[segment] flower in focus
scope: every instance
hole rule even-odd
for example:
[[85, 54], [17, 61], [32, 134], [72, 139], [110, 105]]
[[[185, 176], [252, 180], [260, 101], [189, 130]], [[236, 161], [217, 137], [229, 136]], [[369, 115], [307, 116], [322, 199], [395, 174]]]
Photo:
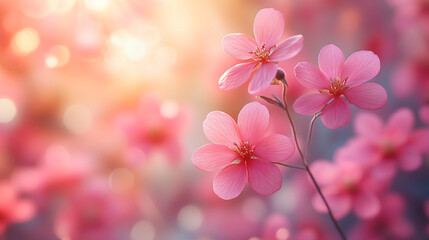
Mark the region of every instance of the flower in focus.
[[282, 36], [284, 27], [284, 18], [280, 11], [270, 8], [259, 10], [255, 18], [253, 29], [256, 41], [245, 34], [237, 33], [226, 35], [222, 41], [224, 50], [233, 57], [240, 60], [246, 60], [247, 62], [238, 64], [227, 70], [219, 79], [219, 85], [221, 89], [227, 90], [236, 88], [240, 86], [249, 79], [251, 79], [248, 89], [250, 94], [255, 94], [261, 92], [266, 89], [275, 78], [277, 71], [277, 63], [294, 57], [303, 48], [303, 39], [302, 35], [296, 35], [287, 39], [278, 45], [276, 45]]
[[381, 197], [382, 202], [381, 209], [378, 215], [371, 219], [362, 222], [356, 226], [351, 230], [350, 239], [354, 240], [363, 239], [375, 240], [392, 239], [411, 239], [414, 232], [413, 223], [409, 221], [404, 217], [405, 211], [405, 201], [399, 194], [391, 193]]
[[221, 170], [215, 177], [213, 183], [213, 190], [220, 197], [226, 200], [235, 198], [243, 191], [247, 178], [251, 187], [258, 193], [262, 195], [268, 195], [280, 190], [282, 183], [282, 175], [279, 168], [270, 162], [277, 162], [285, 160], [292, 156], [295, 147], [290, 138], [280, 134], [266, 135], [269, 124], [269, 113], [267, 108], [258, 102], [252, 102], [243, 107], [238, 116], [238, 124], [227, 114], [223, 112], [217, 111], [209, 113], [204, 123], [204, 131], [206, 136], [212, 143], [203, 146], [196, 150], [192, 157], [192, 162], [198, 169], [209, 172]]
[[321, 50], [318, 58], [319, 68], [307, 62], [300, 62], [295, 68], [295, 74], [298, 81], [307, 88], [316, 89], [320, 93], [313, 93], [302, 96], [295, 101], [294, 108], [297, 113], [307, 115], [311, 115], [321, 111], [321, 119], [324, 125], [330, 129], [334, 129], [342, 127], [348, 124], [351, 119], [351, 111], [348, 103], [353, 104], [360, 108], [370, 110], [375, 110], [385, 106], [387, 99], [387, 94], [385, 89], [381, 86], [375, 83], [364, 83], [376, 76], [380, 69], [380, 61], [377, 55], [370, 51], [359, 51], [354, 53], [345, 61], [342, 51], [336, 46], [331, 44], [326, 46]]
[[14, 187], [8, 183], [4, 182], [0, 182], [0, 194], [1, 198], [0, 205], [0, 237], [4, 232], [9, 224], [16, 223], [24, 222], [31, 219], [35, 213], [35, 207], [31, 201], [18, 197], [18, 193]]
[[[340, 219], [347, 215], [352, 210], [359, 218], [366, 219], [370, 218], [378, 214], [380, 207], [380, 201], [375, 193], [370, 188], [366, 187], [371, 184], [377, 184], [367, 178], [367, 171], [362, 165], [354, 161], [340, 160], [336, 159], [336, 161], [332, 162], [325, 160], [317, 160], [311, 165], [311, 169], [320, 185], [322, 191], [331, 208], [333, 213], [336, 218]], [[320, 212], [327, 212], [327, 209], [320, 196], [316, 194], [313, 199], [313, 205], [316, 210]]]

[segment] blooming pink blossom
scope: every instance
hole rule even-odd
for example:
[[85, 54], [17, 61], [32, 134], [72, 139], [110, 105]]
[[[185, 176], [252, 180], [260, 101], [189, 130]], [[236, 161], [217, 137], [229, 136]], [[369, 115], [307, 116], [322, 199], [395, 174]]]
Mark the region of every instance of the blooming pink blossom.
[[334, 129], [342, 127], [348, 124], [351, 118], [351, 111], [348, 103], [353, 104], [362, 109], [373, 110], [381, 108], [386, 104], [387, 98], [387, 93], [383, 87], [375, 83], [364, 83], [376, 76], [380, 69], [380, 61], [377, 55], [370, 51], [359, 51], [352, 54], [346, 61], [342, 52], [339, 48], [332, 44], [326, 46], [320, 51], [319, 58], [319, 69], [315, 66], [306, 62], [300, 62], [295, 68], [295, 74], [298, 81], [307, 88], [318, 90], [318, 93], [306, 94], [295, 101], [294, 108], [297, 113], [307, 115], [311, 115], [321, 111], [321, 119], [323, 123], [327, 128]]
[[396, 111], [388, 120], [386, 124], [375, 114], [367, 113], [362, 113], [357, 116], [354, 127], [358, 139], [363, 142], [356, 152], [367, 153], [363, 159], [365, 159], [373, 164], [382, 164], [386, 167], [393, 164], [405, 171], [413, 171], [420, 167], [422, 163], [424, 153], [429, 153], [429, 146], [426, 141], [429, 137], [429, 128], [414, 130], [415, 118], [411, 110], [407, 108], [403, 108]]
[[269, 113], [267, 108], [258, 102], [252, 102], [243, 107], [238, 116], [238, 124], [227, 114], [223, 112], [217, 111], [209, 113], [204, 123], [204, 131], [206, 136], [214, 144], [208, 144], [203, 146], [196, 150], [192, 157], [192, 162], [198, 169], [209, 172], [221, 170], [215, 177], [213, 183], [213, 190], [220, 197], [224, 199], [231, 199], [236, 197], [243, 191], [247, 178], [251, 187], [258, 193], [262, 195], [268, 195], [280, 190], [282, 183], [282, 175], [279, 168], [270, 162], [279, 162], [287, 159], [294, 153], [294, 145], [290, 138], [280, 134], [266, 135], [269, 124]]
[[[311, 169], [320, 186], [322, 191], [332, 210], [335, 217], [339, 219], [347, 215], [352, 210], [359, 217], [365, 219], [375, 216], [380, 211], [380, 202], [375, 192], [368, 188], [367, 175], [366, 169], [360, 164], [354, 161], [343, 161], [335, 159], [338, 161], [332, 162], [325, 160], [320, 160], [316, 161], [311, 165]], [[313, 199], [313, 205], [316, 210], [320, 212], [327, 212], [327, 209], [320, 196], [316, 194]]]
[[351, 230], [350, 237], [351, 240], [357, 240], [361, 239], [372, 240], [397, 239], [412, 239], [415, 230], [412, 223], [404, 217], [406, 204], [403, 198], [399, 194], [391, 193], [381, 197], [382, 202], [381, 209], [378, 215], [371, 219], [361, 222]]
[[24, 199], [18, 197], [18, 193], [12, 185], [6, 182], [0, 182], [0, 194], [1, 198], [0, 205], [0, 236], [5, 231], [9, 224], [16, 223], [24, 222], [31, 219], [35, 213], [35, 207], [33, 203], [29, 200]]
[[126, 113], [120, 116], [118, 120], [119, 127], [125, 134], [132, 146], [143, 152], [146, 156], [150, 156], [154, 151], [159, 150], [163, 152], [173, 164], [178, 164], [183, 156], [183, 148], [181, 142], [181, 138], [188, 122], [188, 115], [184, 107], [173, 101], [163, 101], [156, 95], [146, 95], [141, 98], [137, 111], [133, 113]]
[[226, 71], [219, 79], [219, 85], [221, 89], [227, 90], [236, 88], [240, 86], [249, 79], [251, 79], [248, 89], [250, 94], [255, 94], [261, 92], [267, 88], [276, 76], [277, 70], [277, 63], [291, 58], [300, 52], [303, 46], [303, 39], [302, 35], [296, 35], [287, 39], [278, 45], [276, 45], [282, 36], [284, 27], [284, 18], [280, 11], [270, 8], [259, 10], [255, 18], [253, 30], [256, 40], [244, 34], [238, 33], [230, 34], [224, 37], [222, 43], [225, 51], [233, 57], [240, 60], [247, 60], [247, 62], [236, 65]]

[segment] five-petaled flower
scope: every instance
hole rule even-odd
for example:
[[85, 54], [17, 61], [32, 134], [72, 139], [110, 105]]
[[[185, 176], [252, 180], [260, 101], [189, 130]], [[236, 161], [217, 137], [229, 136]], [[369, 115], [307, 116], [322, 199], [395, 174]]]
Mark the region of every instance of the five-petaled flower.
[[318, 58], [320, 71], [316, 66], [306, 62], [298, 63], [295, 69], [295, 74], [298, 81], [306, 87], [318, 90], [320, 93], [313, 93], [302, 96], [294, 102], [294, 108], [297, 113], [308, 115], [314, 114], [320, 111], [323, 124], [330, 129], [334, 129], [342, 127], [348, 124], [351, 118], [351, 111], [348, 103], [353, 104], [360, 108], [370, 110], [375, 110], [384, 106], [387, 101], [387, 94], [385, 89], [381, 86], [375, 83], [365, 83], [376, 76], [380, 69], [380, 61], [377, 55], [370, 51], [359, 51], [352, 54], [346, 61], [342, 52], [339, 48], [332, 44], [326, 46], [321, 50]]
[[259, 11], [255, 18], [253, 30], [256, 40], [244, 34], [238, 33], [230, 34], [224, 37], [222, 43], [225, 51], [233, 57], [240, 60], [247, 60], [247, 62], [238, 64], [227, 70], [219, 79], [219, 85], [221, 89], [227, 90], [236, 88], [240, 86], [249, 79], [251, 79], [248, 89], [250, 94], [254, 94], [259, 93], [266, 89], [275, 78], [277, 71], [276, 63], [286, 60], [295, 56], [303, 48], [303, 39], [302, 35], [296, 35], [287, 39], [278, 45], [276, 45], [282, 36], [284, 27], [284, 19], [282, 13], [271, 8], [266, 8]]
[[279, 162], [288, 159], [294, 152], [295, 146], [289, 137], [279, 134], [267, 135], [267, 131], [269, 124], [269, 113], [267, 108], [258, 102], [252, 102], [243, 107], [238, 116], [238, 124], [227, 114], [223, 112], [217, 111], [209, 113], [204, 123], [204, 131], [206, 136], [214, 144], [208, 144], [203, 146], [196, 150], [192, 157], [192, 162], [198, 169], [209, 172], [221, 170], [215, 177], [213, 183], [213, 190], [220, 197], [224, 199], [231, 199], [236, 197], [243, 191], [247, 178], [251, 187], [258, 193], [262, 195], [268, 195], [280, 190], [282, 183], [282, 175], [279, 168], [271, 162]]

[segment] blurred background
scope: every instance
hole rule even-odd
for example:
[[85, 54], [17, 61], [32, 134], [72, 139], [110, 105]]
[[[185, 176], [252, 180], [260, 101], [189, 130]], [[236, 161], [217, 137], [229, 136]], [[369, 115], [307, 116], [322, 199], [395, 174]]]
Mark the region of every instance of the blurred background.
[[[198, 147], [209, 142], [203, 134], [202, 123], [210, 111], [218, 110], [226, 112], [235, 118], [242, 107], [255, 98], [247, 93], [247, 83], [235, 90], [221, 91], [216, 84], [223, 72], [238, 62], [223, 51], [221, 41], [225, 34], [238, 32], [252, 35], [254, 17], [261, 8], [271, 7], [283, 12], [286, 21], [284, 39], [296, 34], [304, 34], [304, 49], [295, 57], [278, 65], [285, 70], [288, 83], [288, 101], [292, 102], [307, 90], [294, 79], [293, 69], [297, 62], [306, 61], [317, 65], [317, 56], [323, 46], [332, 43], [341, 48], [346, 56], [363, 49], [374, 51], [381, 58], [381, 71], [374, 81], [387, 88], [389, 100], [385, 108], [373, 112], [385, 121], [398, 109], [406, 107], [412, 111], [416, 122], [414, 129], [428, 129], [429, 81], [429, 1], [425, 0], [236, 0], [203, 1], [183, 0], [0, 0], [0, 239], [11, 240], [117, 240], [192, 239], [205, 240], [228, 239], [334, 239], [338, 237], [328, 216], [315, 211], [310, 203], [315, 190], [303, 172], [284, 168], [283, 189], [270, 196], [259, 196], [248, 187], [238, 198], [228, 201], [221, 200], [212, 191], [212, 181], [214, 174], [201, 172], [192, 165], [191, 156]], [[426, 153], [422, 165], [412, 171], [398, 171], [380, 195], [380, 199], [393, 194], [400, 207], [395, 224], [409, 227], [398, 235], [382, 221], [360, 219], [351, 212], [339, 223], [350, 236], [365, 223], [375, 228], [372, 239], [426, 239], [429, 235], [429, 219], [428, 158]], [[332, 131], [317, 122], [310, 156], [312, 161], [321, 158], [332, 160], [337, 150], [355, 136], [353, 119], [348, 126]], [[280, 132], [290, 136], [289, 124], [284, 113], [269, 105], [271, 116], [270, 132]], [[293, 118], [297, 121], [299, 138], [304, 142], [310, 117], [294, 114]], [[270, 86], [265, 95], [281, 93], [280, 86]], [[300, 164], [296, 155], [290, 162]], [[352, 107], [353, 116], [357, 115], [357, 108]]]

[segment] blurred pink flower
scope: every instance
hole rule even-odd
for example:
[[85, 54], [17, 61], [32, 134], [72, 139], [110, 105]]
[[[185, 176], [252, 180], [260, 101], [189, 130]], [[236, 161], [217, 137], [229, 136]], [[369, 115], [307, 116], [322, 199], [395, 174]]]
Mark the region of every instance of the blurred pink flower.
[[0, 237], [4, 232], [9, 224], [16, 223], [24, 222], [31, 219], [35, 213], [35, 207], [33, 203], [29, 200], [24, 199], [19, 197], [17, 192], [13, 185], [3, 181], [4, 182], [0, 182], [0, 194], [1, 198], [0, 203]]
[[[380, 211], [380, 202], [375, 193], [366, 187], [366, 175], [365, 168], [360, 164], [354, 161], [338, 161], [332, 162], [325, 160], [317, 160], [311, 166], [312, 172], [313, 172], [317, 181], [318, 181], [322, 191], [332, 210], [335, 217], [340, 219], [347, 215], [352, 210], [360, 218], [366, 219], [374, 216]], [[316, 194], [313, 199], [313, 205], [316, 210], [320, 212], [327, 212], [327, 209], [320, 196]]]
[[272, 213], [274, 214], [269, 215], [265, 221], [263, 229], [263, 240], [272, 240], [285, 239], [289, 239], [290, 235], [290, 228], [291, 230], [290, 224], [287, 218], [282, 214], [276, 213]]
[[214, 144], [208, 144], [203, 146], [196, 150], [192, 157], [192, 162], [198, 169], [209, 172], [221, 170], [215, 177], [213, 183], [213, 190], [220, 197], [224, 199], [232, 199], [238, 196], [243, 190], [247, 179], [254, 190], [261, 195], [268, 195], [280, 190], [282, 183], [282, 175], [279, 168], [270, 162], [278, 162], [288, 159], [294, 152], [294, 145], [290, 138], [280, 134], [266, 135], [267, 130], [269, 123], [269, 113], [267, 108], [258, 102], [252, 102], [243, 107], [238, 116], [238, 124], [227, 114], [223, 112], [217, 111], [209, 113], [204, 123], [204, 131], [206, 136]]
[[373, 164], [377, 164], [390, 165], [396, 163], [402, 170], [409, 171], [415, 170], [421, 166], [423, 158], [423, 154], [429, 152], [429, 145], [426, 143], [429, 138], [429, 128], [414, 130], [415, 118], [411, 110], [407, 108], [402, 108], [392, 114], [385, 125], [383, 123], [380, 117], [374, 114], [368, 113], [362, 113], [357, 116], [354, 126], [357, 137], [363, 142], [356, 152], [366, 153], [366, 157], [360, 157], [364, 160]]
[[419, 113], [420, 118], [424, 123], [429, 125], [429, 105], [425, 105], [420, 108]]
[[319, 56], [319, 66], [320, 70], [315, 66], [306, 62], [300, 62], [295, 68], [295, 75], [298, 81], [307, 88], [316, 89], [320, 93], [313, 93], [302, 96], [295, 101], [294, 108], [297, 113], [307, 115], [311, 115], [321, 111], [321, 119], [323, 123], [327, 128], [334, 129], [342, 127], [348, 124], [351, 118], [351, 112], [348, 103], [353, 104], [362, 109], [373, 110], [381, 108], [386, 104], [387, 98], [386, 90], [380, 85], [373, 83], [364, 83], [376, 76], [380, 69], [380, 61], [377, 55], [370, 51], [359, 51], [354, 53], [345, 61], [343, 53], [337, 46], [330, 44], [321, 49]]
[[358, 240], [363, 239], [367, 240], [404, 239], [412, 239], [412, 235], [414, 234], [414, 228], [413, 223], [404, 218], [406, 204], [403, 198], [399, 194], [391, 193], [382, 197], [381, 200], [383, 203], [379, 214], [373, 218], [360, 223], [352, 229], [349, 236], [351, 240]]
[[224, 37], [222, 43], [225, 51], [233, 57], [240, 60], [250, 60], [246, 62], [238, 64], [226, 71], [219, 79], [219, 85], [221, 89], [227, 90], [236, 88], [240, 86], [249, 79], [251, 79], [248, 89], [250, 94], [254, 94], [259, 93], [266, 89], [275, 78], [277, 71], [277, 63], [293, 57], [303, 48], [303, 39], [302, 35], [296, 35], [287, 39], [278, 45], [276, 45], [282, 36], [284, 27], [284, 18], [280, 11], [270, 8], [260, 9], [256, 16], [253, 29], [256, 41], [247, 35], [239, 33], [230, 34]]
[[181, 138], [186, 127], [189, 121], [189, 117], [183, 106], [173, 101], [162, 101], [157, 95], [147, 95], [142, 98], [136, 113], [127, 113], [120, 116], [118, 120], [118, 125], [125, 134], [131, 145], [139, 148], [148, 157], [154, 150], [160, 150], [164, 152], [170, 161], [175, 164], [179, 163], [183, 155], [183, 147], [181, 143]]
[[100, 240], [98, 239], [110, 240], [117, 239], [118, 232], [121, 228], [133, 215], [136, 211], [133, 201], [129, 196], [126, 198], [115, 194], [107, 188], [106, 179], [96, 179], [87, 184], [83, 189], [67, 199], [67, 204], [59, 212], [56, 219], [55, 227], [55, 231], [60, 239]]

